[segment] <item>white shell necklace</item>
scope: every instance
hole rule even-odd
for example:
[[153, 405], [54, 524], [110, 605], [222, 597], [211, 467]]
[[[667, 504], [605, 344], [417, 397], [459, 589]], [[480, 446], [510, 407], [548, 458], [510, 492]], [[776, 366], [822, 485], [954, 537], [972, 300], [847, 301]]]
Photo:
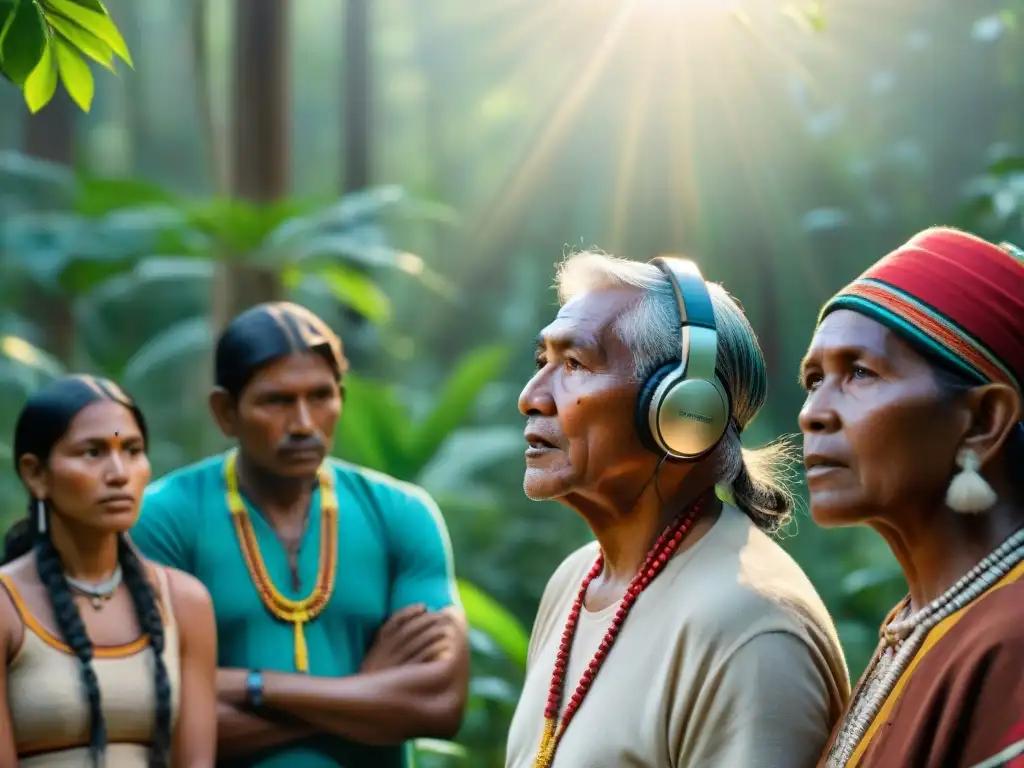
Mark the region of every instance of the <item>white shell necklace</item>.
[[109, 578], [97, 583], [93, 583], [79, 580], [65, 574], [65, 579], [70, 587], [75, 591], [91, 598], [92, 605], [95, 610], [100, 610], [113, 595], [123, 581], [123, 571], [119, 563]]
[[843, 720], [827, 759], [827, 768], [844, 768], [899, 680], [920, 649], [930, 630], [944, 619], [971, 603], [1024, 560], [1024, 528], [1012, 535], [940, 596], [913, 614], [909, 614], [909, 605], [891, 622], [883, 628], [881, 640], [855, 700]]

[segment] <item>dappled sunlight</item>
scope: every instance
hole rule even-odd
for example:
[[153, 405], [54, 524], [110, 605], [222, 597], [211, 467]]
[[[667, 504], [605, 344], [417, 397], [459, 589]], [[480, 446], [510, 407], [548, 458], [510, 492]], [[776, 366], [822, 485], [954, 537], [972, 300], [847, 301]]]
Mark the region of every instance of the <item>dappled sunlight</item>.
[[[606, 183], [586, 192], [605, 200], [609, 211], [599, 232], [601, 246], [618, 249], [635, 238], [655, 199], [658, 211], [672, 212], [662, 220], [660, 238], [677, 247], [707, 242], [724, 212], [723, 201], [741, 199], [758, 222], [797, 222], [805, 212], [797, 180], [785, 178], [786, 168], [799, 161], [804, 121], [820, 120], [818, 114], [803, 115], [800, 103], [843, 108], [835, 78], [864, 77], [864, 49], [880, 44], [891, 48], [897, 34], [910, 41], [907, 33], [923, 10], [920, 0], [891, 4], [877, 0], [825, 10], [820, 2], [788, 3], [777, 0], [556, 0], [546, 3], [510, 0], [469, 13], [459, 23], [467, 28], [482, 28], [486, 20], [500, 19], [500, 30], [482, 51], [499, 78], [490, 91], [505, 94], [499, 104], [514, 104], [513, 91], [526, 93], [532, 126], [529, 143], [513, 147], [519, 157], [507, 165], [494, 196], [477, 204], [485, 226], [473, 230], [471, 251], [487, 251], [506, 238], [534, 197], [559, 180], [556, 160], [574, 147], [591, 146], [610, 169]], [[813, 275], [815, 266], [807, 256], [800, 270]], [[878, 19], [882, 19], [899, 33], [878, 31]]]
[[[741, 438], [750, 449], [793, 433], [805, 392], [793, 382], [823, 301], [872, 262], [922, 227], [946, 221], [995, 240], [1024, 241], [1023, 9], [1011, 0], [508, 0], [315, 0], [242, 3], [106, 0], [135, 66], [129, 69], [97, 47], [67, 74], [40, 71], [26, 92], [0, 79], [0, 460], [0, 532], [24, 513], [25, 493], [10, 456], [15, 421], [28, 393], [68, 370], [108, 376], [137, 398], [149, 421], [148, 456], [157, 477], [228, 447], [208, 409], [215, 337], [233, 315], [257, 303], [284, 299], [306, 306], [341, 336], [349, 366], [342, 418], [331, 450], [337, 457], [422, 487], [435, 499], [449, 528], [473, 655], [470, 704], [456, 741], [420, 740], [420, 768], [500, 768], [539, 599], [563, 557], [593, 537], [582, 519], [560, 505], [524, 497], [524, 421], [516, 399], [536, 369], [530, 340], [558, 311], [552, 267], [569, 250], [593, 247], [643, 261], [663, 252], [687, 254], [740, 301], [758, 336], [768, 368], [768, 402]], [[907, 587], [887, 545], [870, 530], [823, 530], [808, 518], [802, 466], [789, 478], [798, 497], [798, 520], [778, 538], [811, 579], [834, 617], [852, 675], [859, 675], [878, 640], [878, 622]]]
[[[635, 215], [637, 186], [663, 188], [662, 209], [673, 212], [670, 226], [673, 240], [684, 242], [690, 229], [699, 225], [705, 195], [699, 194], [702, 168], [722, 163], [697, 158], [710, 150], [735, 160], [730, 171], [741, 177], [753, 176], [757, 159], [771, 153], [771, 142], [782, 141], [770, 118], [782, 105], [769, 103], [777, 88], [766, 87], [767, 78], [809, 77], [789, 42], [806, 36], [775, 3], [730, 0], [557, 0], [549, 3], [509, 2], [478, 10], [477, 14], [508, 19], [504, 32], [486, 47], [485, 56], [505, 60], [503, 81], [528, 88], [536, 109], [536, 133], [518, 162], [510, 165], [497, 197], [485, 205], [486, 230], [477, 232], [472, 248], [485, 250], [500, 238], [533, 196], [551, 180], [552, 158], [574, 143], [590, 140], [596, 114], [604, 112], [617, 136], [607, 163], [616, 169], [605, 196], [610, 207], [605, 232], [606, 243], [616, 247], [628, 240]], [[756, 179], [748, 179], [751, 194], [778, 195], [781, 191]], [[553, 69], [548, 62], [552, 50], [560, 50], [567, 63]], [[774, 216], [785, 206], [785, 200], [765, 204]], [[657, 166], [655, 175], [642, 169]]]

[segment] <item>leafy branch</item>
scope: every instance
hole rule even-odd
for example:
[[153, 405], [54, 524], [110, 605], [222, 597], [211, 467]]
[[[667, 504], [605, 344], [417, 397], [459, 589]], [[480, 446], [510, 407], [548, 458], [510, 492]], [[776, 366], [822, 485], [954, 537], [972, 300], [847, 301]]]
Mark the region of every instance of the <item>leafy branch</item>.
[[93, 74], [85, 58], [91, 59], [112, 72], [117, 57], [133, 68], [133, 63], [125, 41], [100, 0], [0, 0], [0, 74], [20, 88], [30, 111], [35, 114], [52, 99], [59, 79], [72, 99], [85, 113], [90, 110], [95, 88]]

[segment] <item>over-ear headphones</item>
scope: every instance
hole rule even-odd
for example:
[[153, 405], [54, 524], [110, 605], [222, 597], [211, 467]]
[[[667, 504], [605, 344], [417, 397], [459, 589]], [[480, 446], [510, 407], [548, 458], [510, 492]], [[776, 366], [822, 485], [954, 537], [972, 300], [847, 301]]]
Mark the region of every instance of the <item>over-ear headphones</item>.
[[698, 460], [719, 445], [729, 423], [731, 408], [729, 392], [717, 375], [717, 332], [713, 305], [704, 280], [695, 262], [675, 257], [657, 257], [650, 262], [664, 272], [672, 285], [681, 318], [681, 358], [657, 369], [642, 383], [638, 400], [636, 423], [641, 439], [651, 450], [681, 460]]

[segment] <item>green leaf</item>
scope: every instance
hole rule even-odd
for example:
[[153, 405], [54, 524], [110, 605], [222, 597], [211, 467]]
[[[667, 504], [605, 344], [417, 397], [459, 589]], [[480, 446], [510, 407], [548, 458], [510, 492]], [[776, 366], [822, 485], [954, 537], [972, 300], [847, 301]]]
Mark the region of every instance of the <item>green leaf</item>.
[[101, 13], [105, 15], [109, 15], [109, 13], [103, 4], [98, 0], [71, 0], [76, 4], [81, 6], [87, 9]]
[[1001, 176], [1018, 173], [1024, 173], [1024, 155], [1008, 155], [994, 162], [989, 166], [988, 171], [993, 176]]
[[75, 210], [86, 216], [99, 216], [107, 214], [118, 209], [148, 205], [163, 205], [174, 208], [178, 203], [173, 195], [157, 185], [133, 179], [119, 179], [82, 176], [79, 180]]
[[48, 43], [45, 46], [38, 64], [25, 81], [24, 86], [24, 95], [26, 103], [31, 113], [35, 114], [51, 100], [55, 92], [58, 79], [58, 71], [54, 51], [54, 46]]
[[471, 583], [460, 579], [457, 584], [461, 600], [469, 625], [473, 628], [486, 634], [498, 645], [511, 661], [521, 667], [525, 667], [529, 643], [529, 634], [514, 615], [495, 600]]
[[22, 190], [31, 186], [40, 186], [61, 193], [71, 192], [76, 184], [74, 172], [65, 165], [36, 158], [19, 152], [9, 151], [0, 151], [0, 178], [7, 177]]
[[95, 87], [94, 80], [91, 70], [72, 45], [58, 36], [53, 40], [60, 77], [68, 93], [82, 111], [88, 113], [91, 107]]
[[345, 379], [346, 393], [343, 412], [336, 431], [334, 450], [335, 455], [358, 465], [384, 472], [390, 472], [388, 456], [382, 444], [380, 426], [376, 421], [374, 410], [371, 405], [380, 395], [380, 386], [349, 373]]
[[525, 449], [522, 427], [503, 425], [489, 425], [459, 429], [451, 433], [416, 478], [416, 482], [437, 498], [438, 493], [456, 493], [481, 471], [502, 463], [520, 460]]
[[0, 339], [0, 355], [19, 364], [52, 377], [58, 377], [64, 374], [64, 369], [57, 359], [22, 338], [10, 335], [2, 335]]
[[[352, 406], [350, 410], [362, 410], [375, 432], [376, 440], [387, 462], [383, 470], [400, 480], [413, 481], [421, 468], [410, 462], [407, 437], [410, 421], [409, 410], [393, 385], [363, 380], [363, 395], [348, 388], [348, 402]], [[349, 385], [353, 377], [349, 376]]]
[[[23, 0], [14, 8], [14, 13], [8, 16], [0, 42], [0, 60], [4, 71], [12, 81], [19, 86], [25, 86], [29, 77], [39, 66], [47, 48], [45, 23], [36, 4], [30, 0]], [[54, 78], [54, 89], [57, 82]]]
[[59, 16], [52, 16], [48, 20], [52, 27], [63, 38], [80, 51], [109, 70], [114, 72], [114, 54], [112, 48], [94, 35], [70, 21]]
[[[267, 234], [291, 213], [291, 209], [296, 203], [288, 201], [266, 205], [257, 204], [235, 199], [215, 199], [200, 204], [188, 206], [188, 214], [193, 227], [215, 240], [222, 249], [233, 255], [250, 255], [258, 252]], [[281, 260], [275, 260], [273, 264], [264, 264], [278, 268]], [[256, 258], [247, 263], [260, 263]]]
[[346, 195], [331, 204], [282, 221], [274, 230], [267, 235], [265, 247], [274, 249], [286, 247], [296, 240], [305, 240], [314, 235], [322, 234], [327, 230], [335, 232], [374, 220], [387, 210], [405, 200], [405, 192], [399, 186], [389, 185], [367, 189]]
[[892, 563], [885, 567], [879, 567], [871, 566], [862, 568], [846, 574], [842, 580], [840, 586], [842, 594], [847, 597], [855, 597], [866, 591], [888, 586], [900, 583], [902, 576], [900, 569]]
[[509, 359], [509, 350], [505, 347], [496, 345], [479, 348], [464, 356], [445, 384], [430, 414], [417, 426], [412, 443], [417, 461], [425, 465], [438, 450], [442, 443], [461, 425], [470, 412], [481, 390], [488, 384], [500, 376]]
[[89, 9], [71, 0], [44, 0], [45, 7], [76, 23], [108, 45], [113, 51], [131, 67], [135, 68], [126, 44], [121, 34], [105, 11], [101, 12]]
[[69, 296], [75, 296], [88, 291], [107, 280], [130, 271], [135, 265], [136, 261], [128, 258], [118, 259], [103, 259], [74, 257], [69, 260], [59, 276], [59, 283], [64, 293]]
[[176, 368], [180, 368], [182, 360], [189, 360], [207, 352], [211, 345], [211, 330], [205, 315], [178, 322], [152, 338], [129, 360], [122, 375], [125, 385], [130, 389], [135, 388], [141, 391], [145, 389], [144, 382], [151, 377], [172, 375]]
[[414, 741], [414, 749], [417, 756], [428, 755], [435, 755], [447, 758], [458, 760], [460, 765], [469, 759], [470, 755], [467, 749], [463, 746], [454, 742], [435, 739], [421, 738]]
[[342, 264], [334, 264], [322, 268], [312, 273], [306, 273], [298, 268], [292, 267], [285, 270], [282, 277], [284, 285], [289, 288], [295, 288], [304, 278], [316, 280], [322, 283], [336, 300], [375, 324], [382, 324], [391, 319], [391, 304], [387, 296], [372, 279], [357, 270]]
[[18, 6], [18, 0], [0, 0], [0, 64], [2, 64], [3, 56], [2, 57], [3, 40], [10, 23], [14, 17], [14, 12]]

